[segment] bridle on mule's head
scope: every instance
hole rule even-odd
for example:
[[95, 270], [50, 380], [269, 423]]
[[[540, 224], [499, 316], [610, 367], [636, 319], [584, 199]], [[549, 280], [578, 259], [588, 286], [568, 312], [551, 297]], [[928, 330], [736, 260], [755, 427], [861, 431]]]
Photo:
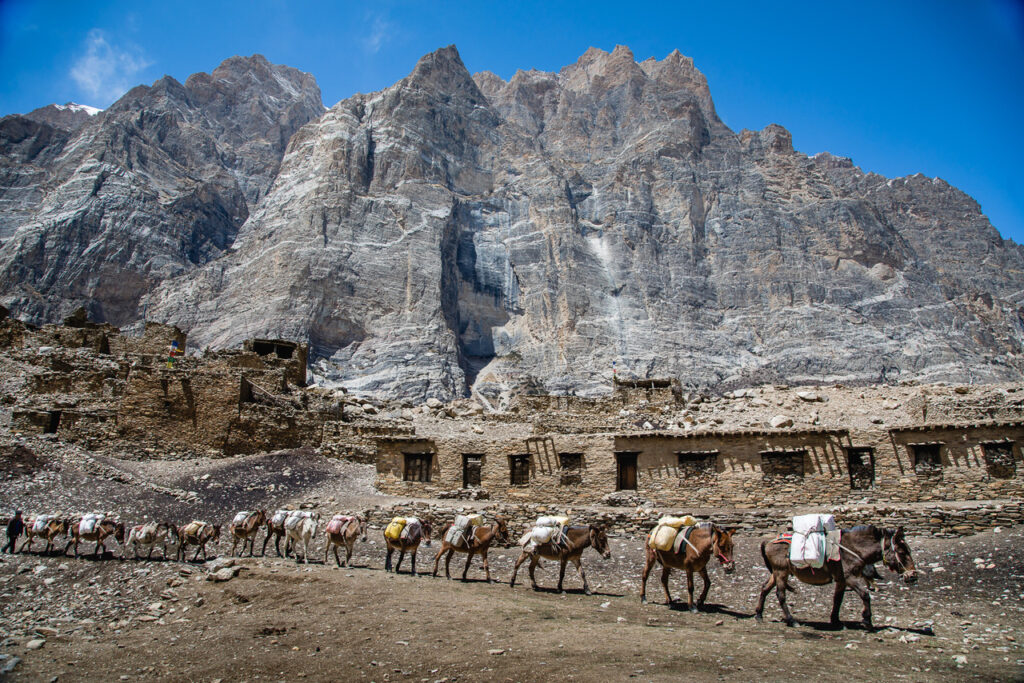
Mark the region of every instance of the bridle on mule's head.
[[727, 532], [716, 525], [712, 527], [713, 531], [713, 537], [712, 541], [713, 545], [713, 551], [721, 564], [727, 569], [732, 568], [735, 566], [734, 560], [726, 557], [721, 547], [721, 541]]
[[[909, 570], [901, 557], [897, 547], [896, 538], [900, 533], [900, 529], [892, 530], [884, 529], [882, 532], [881, 547], [882, 561], [884, 565], [893, 571], [897, 572], [906, 577], [912, 576], [915, 572], [914, 568]], [[887, 541], [888, 541], [890, 557], [886, 558], [886, 550]]]

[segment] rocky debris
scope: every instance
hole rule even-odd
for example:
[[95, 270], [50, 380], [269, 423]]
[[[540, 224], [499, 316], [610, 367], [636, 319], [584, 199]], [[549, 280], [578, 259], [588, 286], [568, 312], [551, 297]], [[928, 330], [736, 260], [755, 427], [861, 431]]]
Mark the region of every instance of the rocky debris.
[[786, 428], [791, 427], [795, 424], [793, 418], [783, 415], [777, 415], [772, 417], [769, 423], [772, 428]]
[[224, 567], [210, 573], [206, 576], [208, 581], [223, 582], [228, 581], [235, 577], [239, 574], [241, 567], [235, 566]]

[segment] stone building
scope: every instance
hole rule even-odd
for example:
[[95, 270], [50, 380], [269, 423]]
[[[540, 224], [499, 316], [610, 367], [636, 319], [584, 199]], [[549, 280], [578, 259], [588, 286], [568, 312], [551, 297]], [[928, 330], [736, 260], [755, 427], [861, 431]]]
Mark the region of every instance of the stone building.
[[[565, 504], [597, 504], [616, 498], [682, 507], [836, 504], [859, 502], [905, 502], [1019, 498], [1024, 491], [1024, 469], [1020, 466], [1024, 427], [1015, 397], [1004, 409], [1011, 418], [937, 423], [924, 422], [878, 426], [879, 418], [847, 420], [839, 409], [833, 426], [815, 412], [806, 424], [779, 427], [731, 428], [717, 425], [717, 414], [703, 426], [667, 429], [653, 423], [676, 408], [669, 393], [647, 403], [647, 413], [632, 424], [608, 426], [609, 416], [622, 404], [636, 405], [636, 395], [624, 399], [620, 391], [603, 402], [573, 397], [523, 397], [531, 417], [518, 424], [489, 425], [479, 433], [465, 432], [380, 437], [377, 441], [377, 487], [385, 493], [424, 496], [475, 496]], [[924, 413], [917, 399], [906, 401], [906, 415]], [[962, 413], [964, 402], [947, 401], [933, 405], [933, 413], [955, 404]]]

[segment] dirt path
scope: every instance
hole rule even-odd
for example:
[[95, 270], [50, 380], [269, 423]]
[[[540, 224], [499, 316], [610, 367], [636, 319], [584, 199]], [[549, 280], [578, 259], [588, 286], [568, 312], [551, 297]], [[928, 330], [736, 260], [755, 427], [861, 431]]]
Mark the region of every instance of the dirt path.
[[[381, 572], [382, 545], [376, 540], [357, 546], [357, 568], [344, 569], [273, 559], [244, 560], [241, 576], [223, 585], [205, 581], [199, 568], [182, 578], [175, 563], [63, 561], [77, 573], [78, 592], [43, 585], [35, 572], [17, 573], [16, 565], [56, 564], [61, 561], [22, 557], [0, 566], [6, 599], [52, 590], [54, 597], [37, 608], [58, 610], [89, 585], [114, 586], [111, 574], [153, 567], [151, 575], [133, 575], [124, 588], [139, 600], [110, 611], [134, 618], [59, 628], [39, 651], [24, 652], [24, 641], [5, 650], [24, 657], [15, 678], [27, 680], [161, 679], [189, 681], [280, 680], [538, 681], [559, 680], [739, 680], [788, 678], [802, 680], [1010, 680], [1024, 677], [1024, 656], [1018, 644], [1024, 635], [1024, 575], [1014, 560], [1024, 546], [1024, 529], [955, 540], [920, 539], [913, 545], [918, 562], [928, 571], [916, 587], [883, 582], [873, 596], [877, 625], [886, 627], [872, 634], [856, 628], [837, 632], [824, 629], [831, 589], [804, 587], [790, 600], [798, 619], [809, 620], [795, 629], [785, 628], [772, 594], [763, 625], [750, 618], [755, 593], [766, 572], [749, 561], [757, 555], [756, 538], [741, 539], [737, 547], [738, 573], [728, 577], [714, 569], [710, 611], [696, 615], [665, 607], [655, 575], [648, 587], [653, 604], [640, 605], [637, 590], [641, 544], [633, 539], [613, 539], [613, 560], [605, 562], [589, 552], [585, 564], [597, 595], [578, 594], [578, 578], [567, 579], [568, 594], [506, 585], [515, 550], [501, 549], [491, 561], [503, 583], [485, 584], [478, 564], [469, 583]], [[843, 620], [856, 621], [861, 605], [850, 593], [843, 609]], [[557, 568], [551, 565], [538, 576], [544, 587], [557, 580]], [[684, 578], [674, 574], [673, 595], [684, 596]], [[990, 570], [973, 570], [975, 556], [997, 566]], [[429, 571], [426, 548], [417, 569]]]

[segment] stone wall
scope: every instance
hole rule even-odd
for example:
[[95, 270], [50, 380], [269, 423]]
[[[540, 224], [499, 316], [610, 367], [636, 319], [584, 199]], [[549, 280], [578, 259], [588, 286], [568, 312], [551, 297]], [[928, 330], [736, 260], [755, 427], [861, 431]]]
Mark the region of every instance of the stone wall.
[[514, 541], [530, 528], [539, 515], [565, 513], [571, 517], [572, 523], [605, 525], [610, 535], [640, 537], [649, 532], [662, 514], [692, 514], [700, 519], [713, 521], [721, 526], [738, 528], [739, 534], [769, 536], [791, 529], [791, 520], [794, 515], [816, 512], [827, 512], [835, 515], [837, 523], [844, 528], [866, 523], [886, 527], [903, 526], [911, 536], [924, 535], [943, 537], [965, 536], [1024, 523], [1024, 503], [1018, 500], [952, 504], [922, 504], [898, 507], [871, 505], [801, 508], [776, 507], [757, 510], [687, 508], [661, 510], [557, 507], [526, 503], [465, 503], [458, 505], [417, 501], [410, 501], [375, 507], [367, 512], [371, 526], [382, 528], [395, 516], [416, 516], [430, 519], [437, 529], [450, 522], [456, 514], [471, 511], [483, 513], [489, 524], [495, 515], [503, 515], [507, 520]]
[[[679, 435], [656, 433], [526, 435], [516, 439], [461, 434], [443, 437], [378, 438], [377, 485], [382, 492], [398, 495], [435, 496], [463, 488], [463, 457], [480, 457], [480, 486], [491, 498], [509, 501], [543, 501], [553, 504], [598, 504], [621, 485], [628, 486], [635, 480], [637, 495], [658, 505], [752, 507], [765, 505], [844, 504], [861, 501], [987, 500], [1018, 496], [1024, 491], [1024, 467], [1020, 466], [1024, 423], [981, 423], [973, 425], [849, 432], [841, 430], [747, 430]], [[874, 471], [873, 484], [868, 489], [854, 488], [847, 457], [849, 448], [870, 448]], [[919, 473], [913, 466], [913, 444], [929, 441], [941, 442], [942, 463], [938, 478]], [[407, 481], [406, 456], [430, 456], [429, 481]], [[512, 483], [512, 458], [528, 456], [529, 480], [521, 485]], [[560, 455], [564, 453], [579, 454], [579, 468], [573, 459], [571, 476], [565, 476]], [[998, 444], [995, 467], [985, 456], [985, 443]], [[632, 478], [622, 471], [635, 457], [636, 469]]]

